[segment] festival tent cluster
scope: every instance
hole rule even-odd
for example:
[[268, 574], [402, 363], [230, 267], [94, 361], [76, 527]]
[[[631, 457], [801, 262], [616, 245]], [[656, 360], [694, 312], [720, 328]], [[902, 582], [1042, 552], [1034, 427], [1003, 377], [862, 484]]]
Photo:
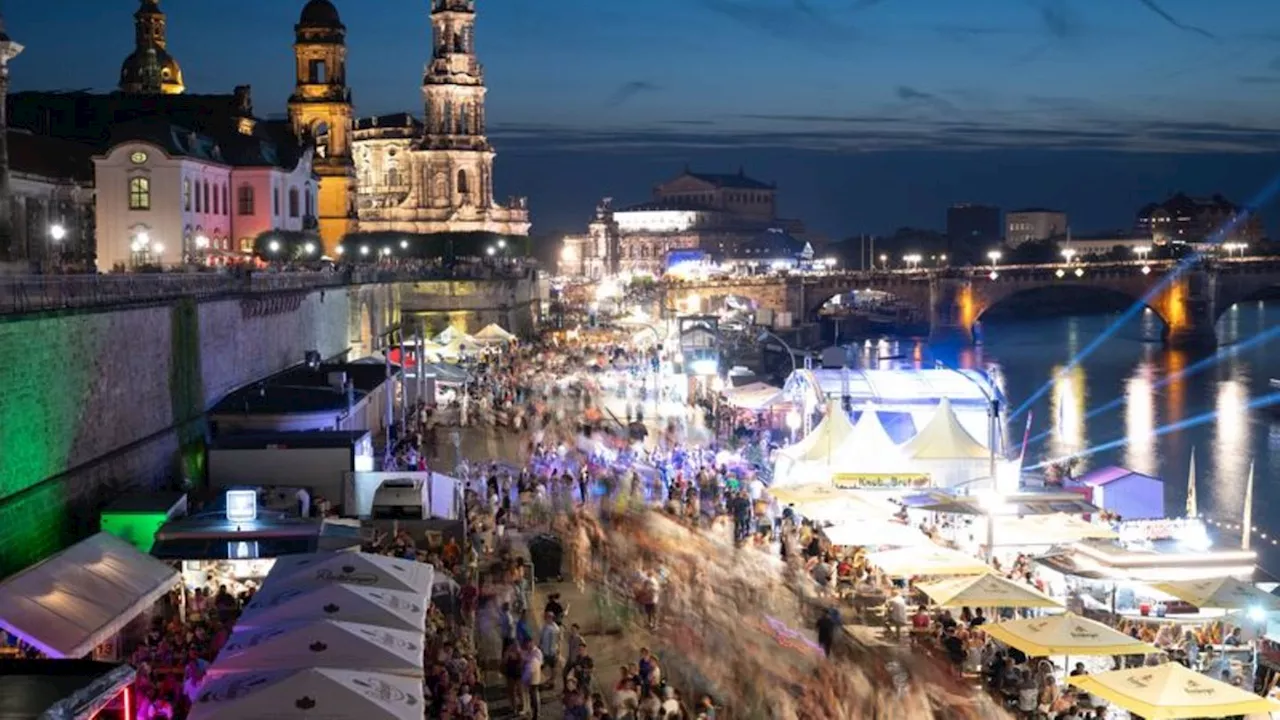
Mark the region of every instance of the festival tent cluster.
[[328, 552], [280, 557], [209, 670], [209, 679], [194, 702], [190, 716], [193, 720], [233, 717], [250, 720], [328, 717], [359, 717], [365, 720], [418, 720], [423, 717], [425, 703], [422, 689], [424, 636], [427, 607], [436, 579], [432, 566], [379, 555], [345, 552]]
[[839, 400], [829, 401], [825, 415], [820, 423], [800, 441], [779, 451], [775, 462], [773, 487], [782, 487], [819, 482], [829, 482], [838, 475], [929, 476], [934, 486], [949, 487], [990, 475], [991, 454], [989, 449], [970, 434], [962, 425], [948, 399], [944, 397], [938, 404], [931, 418], [917, 434], [901, 445], [895, 443], [883, 424], [874, 406], [868, 403], [862, 410], [856, 424], [850, 421]]

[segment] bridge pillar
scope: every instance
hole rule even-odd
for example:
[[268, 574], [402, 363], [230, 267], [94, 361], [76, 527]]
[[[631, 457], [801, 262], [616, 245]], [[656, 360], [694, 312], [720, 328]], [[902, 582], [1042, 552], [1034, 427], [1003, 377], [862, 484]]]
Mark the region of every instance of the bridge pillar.
[[1198, 266], [1173, 279], [1152, 303], [1165, 320], [1166, 326], [1163, 339], [1166, 346], [1178, 348], [1212, 348], [1217, 346], [1216, 325], [1217, 272]]
[[968, 280], [942, 278], [935, 275], [929, 279], [929, 338], [931, 342], [957, 342], [970, 343], [974, 342], [973, 327], [977, 315], [971, 284]]

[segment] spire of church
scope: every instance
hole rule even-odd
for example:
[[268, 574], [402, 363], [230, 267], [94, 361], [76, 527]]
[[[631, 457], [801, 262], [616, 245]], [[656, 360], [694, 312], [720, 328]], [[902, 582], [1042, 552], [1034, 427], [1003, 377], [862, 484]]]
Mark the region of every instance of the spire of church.
[[162, 69], [158, 58], [157, 49], [153, 44], [146, 48], [140, 75], [142, 94], [160, 94], [162, 89]]

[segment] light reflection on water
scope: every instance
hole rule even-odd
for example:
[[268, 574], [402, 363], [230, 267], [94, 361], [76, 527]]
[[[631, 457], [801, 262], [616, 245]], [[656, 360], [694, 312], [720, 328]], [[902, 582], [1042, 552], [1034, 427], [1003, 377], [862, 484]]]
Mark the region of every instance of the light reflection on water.
[[[1165, 383], [1166, 379], [1193, 365], [1208, 354], [1169, 350], [1158, 343], [1163, 327], [1154, 312], [1139, 313], [1078, 366], [1078, 371], [1061, 372], [1081, 349], [1110, 327], [1117, 315], [1093, 315], [1021, 321], [985, 322], [983, 347], [934, 347], [924, 354], [926, 367], [935, 355], [953, 366], [996, 370], [1009, 405], [1016, 407], [1048, 382], [1050, 390], [1032, 407], [1032, 437], [1044, 436], [1026, 451], [1027, 466], [1081, 447], [1096, 447], [1119, 440], [1122, 444], [1085, 457], [1078, 472], [1115, 464], [1164, 478], [1166, 511], [1176, 515], [1184, 506], [1190, 454], [1195, 447], [1201, 511], [1226, 522], [1239, 523], [1250, 461], [1256, 462], [1254, 522], [1271, 536], [1280, 531], [1280, 507], [1268, 503], [1273, 478], [1280, 477], [1280, 414], [1246, 407], [1249, 401], [1270, 393], [1269, 380], [1280, 376], [1280, 339], [1226, 353], [1216, 364], [1195, 374]], [[1221, 346], [1226, 348], [1280, 324], [1280, 301], [1243, 303], [1227, 310], [1217, 326]], [[1210, 421], [1154, 436], [1156, 429], [1214, 412]], [[1089, 410], [1121, 397], [1121, 405], [1085, 420]], [[1280, 549], [1263, 543], [1269, 566], [1280, 567]], [[914, 357], [912, 341], [893, 345], [892, 353]], [[1024, 418], [1017, 418], [1008, 430], [1020, 441]]]

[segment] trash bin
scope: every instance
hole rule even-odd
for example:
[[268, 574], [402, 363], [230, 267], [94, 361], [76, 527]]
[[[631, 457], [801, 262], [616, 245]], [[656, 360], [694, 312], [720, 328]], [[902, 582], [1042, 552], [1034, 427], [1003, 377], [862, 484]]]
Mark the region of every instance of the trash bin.
[[559, 581], [563, 576], [562, 566], [564, 553], [563, 544], [557, 536], [549, 534], [540, 534], [529, 540], [528, 546], [535, 582]]

